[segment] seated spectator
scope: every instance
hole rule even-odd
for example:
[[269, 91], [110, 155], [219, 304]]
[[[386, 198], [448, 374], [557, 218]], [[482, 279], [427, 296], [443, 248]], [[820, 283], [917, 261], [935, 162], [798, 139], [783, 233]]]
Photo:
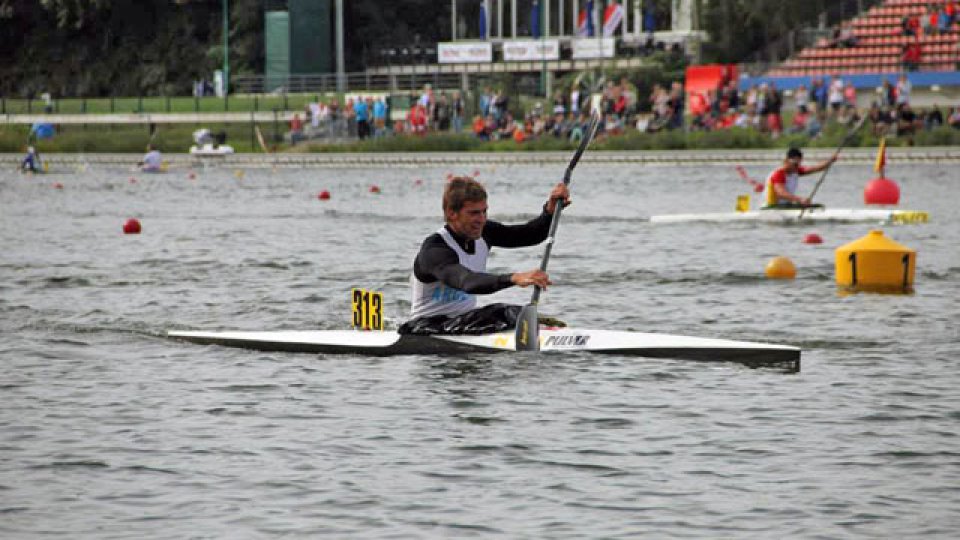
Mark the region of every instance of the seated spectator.
[[911, 109], [909, 104], [905, 103], [900, 106], [897, 112], [897, 132], [898, 136], [905, 136], [909, 138], [912, 145], [912, 136], [916, 133], [918, 119], [915, 113]]
[[840, 110], [836, 117], [837, 123], [843, 126], [853, 126], [860, 119], [854, 106], [850, 104], [845, 104]]
[[303, 122], [298, 113], [295, 113], [289, 123], [290, 131], [290, 138], [291, 144], [296, 144], [306, 138], [303, 132]]
[[808, 109], [805, 105], [801, 105], [794, 115], [788, 133], [803, 133], [806, 131], [810, 116]]
[[957, 21], [958, 8], [956, 0], [950, 0], [945, 4], [944, 9], [944, 13], [947, 19], [946, 22], [948, 30], [952, 28]]
[[807, 135], [811, 138], [816, 138], [820, 136], [824, 125], [826, 121], [826, 111], [821, 110], [809, 117], [807, 124]]
[[952, 20], [950, 16], [946, 12], [945, 6], [941, 6], [941, 7], [937, 12], [937, 18], [938, 32], [942, 34], [949, 32], [951, 28]]
[[947, 124], [951, 127], [955, 129], [960, 129], [960, 107], [954, 107], [951, 112], [947, 119]]
[[855, 34], [851, 23], [844, 21], [835, 32], [834, 39], [834, 45], [839, 48], [851, 48], [857, 46], [858, 40]]
[[922, 50], [919, 42], [914, 41], [903, 46], [902, 61], [904, 70], [909, 71], [917, 71], [922, 57]]
[[478, 139], [486, 141], [489, 140], [489, 134], [486, 130], [486, 124], [484, 120], [480, 115], [476, 115], [473, 119], [472, 124], [472, 130], [474, 134]]
[[868, 117], [872, 125], [873, 133], [875, 136], [880, 137], [885, 136], [889, 132], [892, 120], [888, 107], [882, 107], [875, 101], [868, 112]]
[[903, 17], [901, 24], [903, 36], [918, 37], [920, 32], [920, 18], [916, 15]]
[[935, 103], [933, 107], [925, 111], [924, 118], [924, 127], [928, 130], [939, 128], [944, 124], [944, 119], [942, 113], [939, 108]]
[[938, 35], [939, 31], [939, 11], [931, 5], [927, 7], [926, 17], [926, 21], [924, 25], [924, 30], [927, 35]]
[[623, 133], [623, 127], [619, 116], [613, 113], [611, 113], [606, 115], [604, 128], [604, 132], [610, 135], [618, 135]]

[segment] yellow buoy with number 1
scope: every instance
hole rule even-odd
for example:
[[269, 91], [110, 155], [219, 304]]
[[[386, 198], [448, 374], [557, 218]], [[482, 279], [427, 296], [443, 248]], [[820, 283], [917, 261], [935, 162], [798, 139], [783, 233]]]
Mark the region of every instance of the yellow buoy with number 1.
[[869, 234], [857, 240], [837, 248], [835, 252], [835, 270], [837, 286], [846, 290], [885, 293], [909, 293], [913, 291], [913, 287], [916, 259], [916, 252], [884, 236], [882, 231], [872, 230]]

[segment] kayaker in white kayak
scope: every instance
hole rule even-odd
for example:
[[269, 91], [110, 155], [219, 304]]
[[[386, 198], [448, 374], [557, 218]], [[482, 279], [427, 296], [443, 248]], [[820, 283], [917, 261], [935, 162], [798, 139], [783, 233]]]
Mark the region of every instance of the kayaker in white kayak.
[[802, 155], [801, 149], [791, 147], [787, 152], [783, 165], [772, 172], [768, 177], [766, 183], [766, 206], [777, 208], [810, 206], [810, 199], [796, 194], [799, 183], [799, 177], [825, 170], [833, 164], [837, 159], [836, 155], [815, 166], [809, 167], [801, 167]]
[[537, 269], [512, 273], [494, 274], [486, 272], [487, 257], [492, 247], [514, 248], [532, 246], [542, 242], [547, 238], [552, 214], [559, 198], [569, 205], [569, 189], [561, 182], [554, 187], [540, 215], [524, 224], [508, 225], [487, 219], [487, 193], [480, 183], [469, 177], [455, 177], [447, 183], [443, 196], [443, 210], [446, 224], [439, 230], [425, 239], [415, 259], [411, 279], [412, 291], [411, 320], [440, 316], [456, 317], [468, 314], [477, 308], [477, 295], [493, 293], [512, 286], [525, 287], [535, 285], [545, 289], [551, 282], [547, 273]]

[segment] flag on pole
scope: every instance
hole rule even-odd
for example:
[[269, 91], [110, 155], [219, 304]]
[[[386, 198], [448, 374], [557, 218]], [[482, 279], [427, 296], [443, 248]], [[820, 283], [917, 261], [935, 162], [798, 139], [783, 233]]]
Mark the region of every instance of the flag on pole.
[[479, 32], [481, 40], [487, 40], [488, 12], [488, 0], [483, 0], [480, 5], [479, 20]]
[[874, 168], [875, 172], [879, 172], [882, 178], [884, 175], [884, 171], [886, 162], [885, 151], [885, 138], [882, 138], [879, 146]]
[[578, 13], [578, 24], [577, 33], [578, 37], [592, 37], [595, 35], [594, 16], [594, 7], [593, 0], [588, 0], [584, 8]]
[[531, 8], [530, 17], [530, 22], [531, 34], [534, 39], [539, 39], [541, 34], [540, 28], [541, 24], [540, 6], [538, 1], [534, 0]]
[[623, 7], [618, 3], [611, 0], [608, 4], [605, 10], [603, 20], [603, 33], [604, 37], [609, 37], [613, 35], [621, 22], [624, 15]]

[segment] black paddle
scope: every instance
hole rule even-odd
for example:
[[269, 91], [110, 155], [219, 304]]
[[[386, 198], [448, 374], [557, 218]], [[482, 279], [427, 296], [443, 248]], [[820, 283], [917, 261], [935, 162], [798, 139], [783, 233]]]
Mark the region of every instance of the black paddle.
[[[852, 138], [859, 130], [865, 122], [867, 115], [864, 115], [856, 125], [852, 128], [850, 130], [841, 142], [834, 154], [834, 158], [838, 157], [842, 149], [849, 143]], [[810, 205], [802, 208], [797, 218], [799, 222], [806, 210], [812, 206], [813, 198], [826, 177], [828, 172], [832, 167], [832, 162], [823, 172], [819, 180], [815, 185], [808, 198]]]
[[[535, 286], [530, 303], [522, 308], [518, 318], [515, 334], [516, 350], [521, 351], [539, 351], [538, 318], [537, 306], [541, 290], [540, 286]], [[564, 184], [569, 185], [572, 172], [583, 154], [596, 134], [600, 119], [599, 114], [595, 111], [578, 148], [565, 172], [563, 180]], [[543, 257], [540, 267], [540, 271], [546, 271], [563, 207], [563, 201], [558, 199], [552, 217], [549, 232]]]

